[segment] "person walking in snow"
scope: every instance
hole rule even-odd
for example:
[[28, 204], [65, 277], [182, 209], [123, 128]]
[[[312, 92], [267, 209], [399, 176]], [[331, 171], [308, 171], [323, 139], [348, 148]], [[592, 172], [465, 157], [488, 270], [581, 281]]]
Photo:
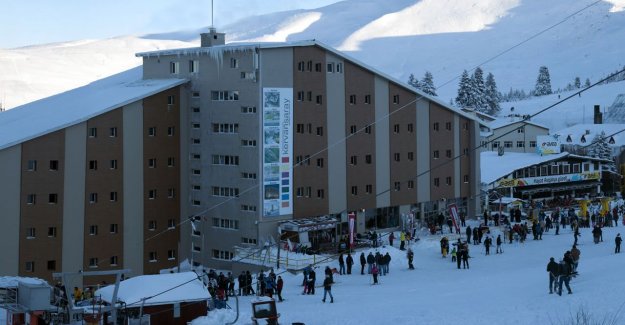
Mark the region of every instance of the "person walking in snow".
[[558, 288], [558, 295], [562, 296], [562, 290], [563, 284], [565, 285], [567, 289], [569, 294], [573, 294], [569, 284], [570, 282], [570, 278], [572, 270], [571, 271], [571, 267], [568, 262], [562, 261], [559, 263], [558, 276], [559, 274]]
[[619, 232], [615, 238], [615, 254], [620, 253], [620, 248], [622, 240], [622, 239]]
[[473, 230], [473, 244], [476, 245], [478, 244], [478, 241], [479, 237], [478, 239], [479, 234], [478, 234], [479, 232], [478, 227], [474, 227]]
[[371, 273], [373, 277], [373, 284], [378, 284], [378, 278], [379, 270], [376, 264], [373, 264]]
[[467, 238], [467, 242], [471, 242], [471, 240], [472, 230], [470, 226], [467, 226], [465, 230]]
[[455, 245], [452, 249], [451, 254], [451, 260], [452, 262], [456, 262], [457, 258], [457, 251]]
[[364, 275], [364, 270], [366, 263], [367, 265], [366, 259], [363, 251], [360, 256], [361, 271], [361, 275]]
[[498, 235], [497, 239], [496, 240], [496, 254], [504, 253], [503, 252], [501, 246], [502, 242], [501, 235]]
[[315, 269], [311, 269], [308, 275], [307, 288], [307, 294], [311, 294], [314, 295], [315, 293], [315, 286], [316, 274], [314, 270]]
[[485, 255], [489, 255], [490, 254], [491, 238], [488, 236], [487, 236], [484, 241], [485, 251]]
[[389, 245], [392, 247], [393, 246], [393, 242], [395, 238], [394, 233], [395, 232], [391, 232], [389, 235], [388, 240], [389, 238]]
[[558, 263], [556, 263], [554, 258], [552, 256], [547, 266], [547, 272], [549, 272], [549, 293], [552, 294], [553, 292], [553, 287], [555, 283], [557, 286], [559, 267]]
[[284, 301], [283, 300], [281, 293], [282, 293], [283, 285], [284, 285], [283, 280], [280, 275], [279, 277], [278, 275], [276, 286], [276, 292], [280, 302]]
[[464, 244], [463, 247], [462, 257], [463, 267], [464, 268], [468, 269], [469, 267], [469, 263], [468, 261], [469, 257], [468, 244]]
[[384, 267], [384, 275], [388, 274], [389, 272], [389, 266], [391, 261], [391, 257], [389, 253], [387, 251], [386, 253], [383, 257]]
[[367, 257], [366, 261], [368, 266], [368, 274], [371, 274], [372, 269], [373, 265], [374, 264], [376, 260], [372, 252], [370, 252]]
[[354, 263], [354, 261], [351, 255], [351, 253], [348, 253], [348, 255], [346, 259], [347, 269], [347, 274], [351, 274], [352, 267]]
[[408, 265], [408, 266], [410, 270], [414, 270], [413, 262], [414, 254], [412, 250], [412, 249], [409, 248], [407, 253]]
[[326, 295], [329, 295], [331, 299], [329, 303], [333, 303], [333, 296], [331, 292], [331, 287], [333, 282], [331, 278], [328, 276], [327, 275], [323, 283], [324, 289], [324, 295], [322, 301], [323, 302], [325, 303], [326, 297]]
[[345, 263], [344, 259], [343, 254], [340, 254], [338, 262], [339, 262], [339, 275], [342, 275], [346, 273], [345, 268]]
[[400, 250], [405, 250], [405, 232], [403, 231], [401, 232], [400, 233]]

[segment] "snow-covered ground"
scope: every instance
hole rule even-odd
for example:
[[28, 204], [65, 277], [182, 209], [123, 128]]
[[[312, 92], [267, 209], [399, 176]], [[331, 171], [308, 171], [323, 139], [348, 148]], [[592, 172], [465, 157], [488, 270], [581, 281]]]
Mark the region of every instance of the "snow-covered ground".
[[[560, 230], [560, 236], [555, 236], [553, 230], [543, 235], [543, 240], [535, 241], [530, 238], [524, 243], [503, 244], [504, 254], [494, 254], [494, 246], [490, 256], [485, 256], [483, 246], [470, 246], [470, 269], [457, 269], [449, 258], [443, 259], [440, 253], [440, 235], [424, 237], [412, 247], [415, 252], [415, 270], [408, 270], [405, 252], [398, 250], [397, 246], [380, 248], [380, 252], [389, 252], [392, 257], [389, 275], [380, 278], [380, 285], [371, 286], [371, 275], [360, 275], [358, 262], [352, 275], [335, 275], [336, 284], [332, 287], [335, 303], [322, 303], [323, 288], [317, 288], [314, 296], [302, 294], [302, 275], [281, 274], [285, 282], [283, 297], [287, 300], [277, 304], [281, 324], [300, 322], [307, 324], [467, 324], [571, 324], [570, 319], [583, 309], [597, 320], [615, 317], [616, 321], [608, 324], [625, 324], [625, 318], [625, 283], [622, 279], [625, 253], [614, 255], [614, 240], [616, 233], [625, 231], [621, 223], [618, 228], [604, 228], [604, 243], [593, 244], [590, 229], [582, 228], [578, 247], [581, 251], [579, 275], [571, 281], [572, 295], [549, 294], [546, 266], [551, 256], [560, 261], [564, 252], [572, 247], [573, 238], [570, 228]], [[193, 325], [222, 324], [233, 321], [236, 316], [234, 310], [210, 311], [209, 316], [194, 320]], [[251, 324], [251, 297], [240, 297], [240, 316], [236, 324]], [[324, 265], [319, 265], [317, 272], [317, 286], [322, 282]], [[338, 268], [338, 262], [329, 265]], [[234, 299], [228, 303], [235, 307]], [[493, 230], [495, 238], [499, 231]]]

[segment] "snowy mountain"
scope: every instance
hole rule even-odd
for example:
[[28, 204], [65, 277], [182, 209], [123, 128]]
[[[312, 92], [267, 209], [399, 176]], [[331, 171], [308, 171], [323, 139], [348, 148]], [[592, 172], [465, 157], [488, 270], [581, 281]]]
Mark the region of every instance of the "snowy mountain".
[[[389, 1], [368, 0], [347, 0], [317, 9], [288, 11], [246, 18], [219, 29], [227, 33], [227, 41], [289, 41], [313, 38], [335, 47], [401, 80], [406, 80], [412, 72], [420, 79], [426, 70], [432, 72], [441, 100], [447, 101], [455, 96], [459, 76], [463, 70], [481, 65], [485, 73], [492, 72], [501, 91], [507, 91], [510, 87], [528, 90], [533, 89], [540, 65], [549, 67], [553, 89], [566, 86], [577, 76], [594, 81], [625, 64], [625, 48], [619, 45], [625, 37], [625, 0], [584, 1], [560, 0], [545, 1], [535, 0], [402, 0]], [[199, 26], [197, 30], [52, 44], [0, 50], [0, 101], [9, 108], [79, 86], [140, 64], [140, 60], [133, 56], [135, 52], [171, 48], [199, 46], [199, 32], [206, 29]], [[556, 26], [493, 60], [488, 60], [555, 24]], [[606, 100], [613, 101], [616, 93]]]

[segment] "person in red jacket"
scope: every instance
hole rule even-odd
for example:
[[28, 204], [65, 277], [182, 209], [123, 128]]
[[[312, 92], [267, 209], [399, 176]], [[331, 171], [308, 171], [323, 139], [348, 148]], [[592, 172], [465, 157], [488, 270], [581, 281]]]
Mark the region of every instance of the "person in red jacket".
[[279, 301], [283, 301], [281, 294], [283, 287], [283, 278], [282, 280], [281, 276], [278, 276], [276, 288], [277, 292], [277, 295], [279, 299]]

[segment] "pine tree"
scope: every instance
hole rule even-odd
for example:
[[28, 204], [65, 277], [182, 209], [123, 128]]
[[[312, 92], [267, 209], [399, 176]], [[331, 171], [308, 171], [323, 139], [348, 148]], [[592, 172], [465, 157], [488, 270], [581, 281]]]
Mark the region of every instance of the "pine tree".
[[500, 99], [501, 99], [499, 91], [497, 90], [497, 86], [494, 77], [493, 73], [488, 73], [485, 84], [485, 101], [487, 106], [486, 113], [492, 115], [497, 115], [501, 109], [499, 105]]
[[539, 70], [539, 74], [537, 80], [534, 92], [535, 96], [540, 96], [552, 94], [552, 91], [550, 77], [548, 68], [545, 66], [541, 66]]
[[421, 88], [420, 89], [425, 93], [433, 96], [437, 96], [436, 91], [436, 89], [433, 82], [433, 75], [428, 71], [426, 71], [424, 76], [420, 83]]
[[616, 167], [612, 155], [612, 150], [609, 144], [604, 131], [602, 131], [601, 134], [596, 134], [592, 141], [592, 145], [588, 147], [587, 154], [589, 156], [609, 160], [612, 162], [610, 163], [604, 163], [605, 168], [612, 171], [616, 171]]
[[471, 89], [471, 80], [467, 71], [468, 70], [464, 70], [461, 77], [459, 84], [458, 94], [455, 100], [457, 106], [461, 108], [466, 108], [473, 107], [470, 104], [470, 95], [469, 93]]
[[414, 87], [415, 88], [420, 89], [420, 85], [418, 80], [415, 78], [414, 74], [411, 73], [408, 79], [408, 84]]
[[586, 78], [584, 86], [586, 88], [590, 87], [591, 84], [589, 78]]
[[574, 84], [575, 88], [580, 89], [581, 87], [581, 81], [579, 77], [575, 77]]
[[485, 98], [486, 87], [484, 81], [482, 68], [478, 67], [475, 70], [471, 78], [471, 82], [470, 103], [472, 107], [479, 111], [484, 112], [486, 111], [487, 106]]

